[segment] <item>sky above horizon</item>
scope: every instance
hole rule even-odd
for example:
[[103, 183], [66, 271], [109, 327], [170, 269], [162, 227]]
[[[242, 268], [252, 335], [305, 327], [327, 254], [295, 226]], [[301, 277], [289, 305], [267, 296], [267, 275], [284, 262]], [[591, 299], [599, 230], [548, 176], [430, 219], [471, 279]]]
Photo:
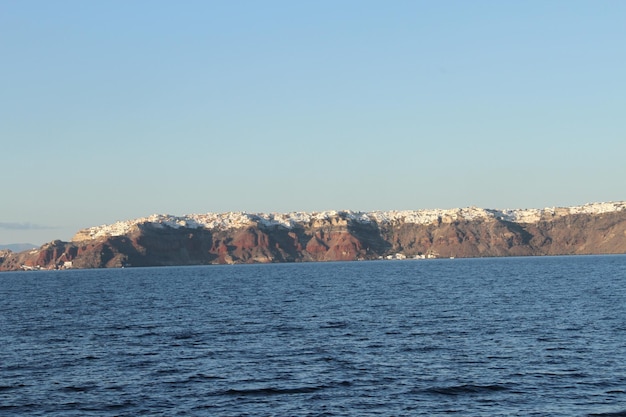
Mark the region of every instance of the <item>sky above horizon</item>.
[[55, 239], [68, 240], [82, 228], [161, 213], [177, 215], [225, 211], [279, 212], [351, 209], [359, 211], [468, 207], [499, 208], [538, 208], [625, 200], [623, 182], [626, 177], [626, 53], [626, 2], [622, 1], [358, 1], [110, 1], [102, 2], [70, 1], [0, 0], [0, 136], [4, 178], [0, 203], [0, 244], [28, 242], [39, 245]]

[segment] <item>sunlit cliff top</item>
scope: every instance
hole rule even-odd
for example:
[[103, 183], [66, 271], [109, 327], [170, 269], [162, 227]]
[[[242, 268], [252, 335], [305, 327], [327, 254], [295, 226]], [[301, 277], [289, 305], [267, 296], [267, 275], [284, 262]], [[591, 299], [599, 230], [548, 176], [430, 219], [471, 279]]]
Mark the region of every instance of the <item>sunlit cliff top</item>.
[[178, 229], [182, 227], [194, 229], [223, 230], [241, 228], [255, 223], [266, 227], [279, 227], [292, 228], [317, 222], [338, 219], [361, 223], [374, 223], [381, 225], [392, 223], [427, 224], [441, 222], [484, 220], [500, 220], [521, 223], [535, 223], [541, 220], [567, 215], [582, 214], [600, 214], [626, 210], [626, 202], [602, 202], [562, 208], [555, 207], [540, 209], [486, 209], [474, 207], [447, 209], [435, 209], [361, 212], [348, 210], [339, 211], [273, 213], [257, 213], [237, 212], [194, 214], [179, 216], [160, 214], [83, 229], [77, 233], [73, 240], [78, 241], [110, 236], [121, 236], [131, 231], [133, 227], [142, 224], [149, 224], [154, 227], [165, 227]]

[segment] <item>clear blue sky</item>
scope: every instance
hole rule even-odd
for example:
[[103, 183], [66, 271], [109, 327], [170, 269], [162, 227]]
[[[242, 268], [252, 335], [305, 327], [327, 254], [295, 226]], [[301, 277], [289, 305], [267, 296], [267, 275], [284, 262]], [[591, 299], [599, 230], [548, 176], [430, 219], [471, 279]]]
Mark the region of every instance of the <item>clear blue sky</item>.
[[166, 1], [0, 0], [0, 147], [3, 177], [0, 200], [0, 244], [23, 242], [39, 244], [58, 238], [68, 240], [80, 228], [159, 213], [182, 214], [229, 211], [276, 212], [346, 209], [366, 211], [478, 206], [486, 208], [537, 208], [626, 199], [626, 1], [418, 1]]

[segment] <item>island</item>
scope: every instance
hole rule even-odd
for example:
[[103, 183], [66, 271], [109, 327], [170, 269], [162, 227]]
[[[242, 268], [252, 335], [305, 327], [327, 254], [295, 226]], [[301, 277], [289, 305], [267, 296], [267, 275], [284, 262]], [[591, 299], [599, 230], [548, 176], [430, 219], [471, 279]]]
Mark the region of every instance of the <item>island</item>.
[[389, 259], [451, 258], [626, 253], [626, 202], [603, 202], [570, 207], [535, 209], [486, 209], [474, 207], [447, 209], [360, 212], [347, 210], [337, 211], [277, 213], [253, 213], [239, 212], [196, 214], [181, 216], [157, 215], [82, 229], [68, 242], [56, 240], [38, 248], [15, 253], [9, 250], [0, 251], [0, 271], [46, 269], [101, 268], [256, 263], [338, 261]]

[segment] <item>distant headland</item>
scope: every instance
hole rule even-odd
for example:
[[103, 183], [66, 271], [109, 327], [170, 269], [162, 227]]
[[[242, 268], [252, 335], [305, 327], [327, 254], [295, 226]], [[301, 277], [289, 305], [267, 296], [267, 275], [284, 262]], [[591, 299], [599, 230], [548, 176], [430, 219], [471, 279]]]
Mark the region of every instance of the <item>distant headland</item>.
[[491, 257], [512, 256], [626, 253], [626, 202], [607, 202], [560, 208], [496, 210], [473, 207], [454, 209], [361, 212], [341, 211], [274, 213], [251, 213], [239, 212], [198, 214], [182, 216], [157, 215], [79, 230], [70, 242], [54, 241], [37, 248], [19, 252], [0, 250], [0, 271], [17, 270], [192, 265], [219, 264], [364, 260], [451, 257]]

